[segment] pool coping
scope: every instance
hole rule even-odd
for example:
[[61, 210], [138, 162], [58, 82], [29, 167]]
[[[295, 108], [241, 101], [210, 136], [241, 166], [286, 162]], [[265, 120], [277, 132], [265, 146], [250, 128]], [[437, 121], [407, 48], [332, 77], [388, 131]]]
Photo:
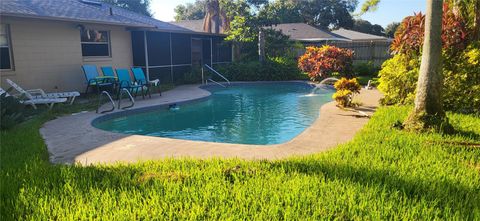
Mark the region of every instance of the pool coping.
[[[48, 148], [51, 163], [77, 163], [85, 165], [94, 164], [108, 164], [120, 162], [129, 163], [147, 160], [152, 160], [168, 158], [230, 158], [253, 159], [279, 159], [291, 156], [304, 155], [324, 151], [350, 140], [354, 135], [369, 119], [361, 118], [357, 112], [347, 112], [336, 107], [334, 102], [330, 102], [321, 106], [319, 115], [315, 121], [301, 133], [286, 143], [269, 145], [235, 144], [185, 140], [169, 138], [138, 135], [131, 135], [115, 133], [99, 129], [92, 126], [92, 121], [101, 116], [93, 111], [74, 114], [57, 118], [44, 124], [40, 131]], [[152, 95], [152, 99], [138, 100], [135, 107], [126, 111], [122, 110], [116, 110], [108, 114], [136, 111], [142, 111], [142, 108], [155, 108], [160, 105], [166, 105], [174, 103], [190, 102], [208, 98], [211, 94], [206, 90], [202, 89], [202, 85], [182, 85], [170, 91], [164, 92], [161, 98], [156, 94]], [[378, 104], [378, 100], [381, 96], [377, 90], [362, 90], [359, 96], [363, 104], [358, 108], [369, 114], [373, 113]], [[273, 83], [271, 82], [233, 82], [237, 84]], [[285, 82], [309, 83], [304, 81], [281, 81]]]

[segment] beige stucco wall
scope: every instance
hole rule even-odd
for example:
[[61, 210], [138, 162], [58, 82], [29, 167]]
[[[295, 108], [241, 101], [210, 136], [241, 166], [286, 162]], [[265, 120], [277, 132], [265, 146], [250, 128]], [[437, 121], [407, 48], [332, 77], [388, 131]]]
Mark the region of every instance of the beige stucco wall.
[[9, 87], [4, 80], [8, 78], [16, 82], [21, 86], [27, 89], [41, 88], [48, 92], [77, 90], [83, 92], [86, 86], [84, 74], [81, 69], [81, 64], [94, 64], [99, 67], [103, 65], [112, 65], [117, 68], [132, 66], [131, 33], [124, 27], [107, 25], [81, 24], [88, 28], [95, 28], [110, 31], [111, 41], [111, 58], [99, 58], [91, 59], [83, 58], [81, 52], [80, 33], [76, 27], [79, 23], [33, 19], [6, 17], [1, 17], [0, 21], [10, 26], [11, 39], [13, 54], [14, 70], [10, 71], [1, 71], [1, 85], [5, 90]]

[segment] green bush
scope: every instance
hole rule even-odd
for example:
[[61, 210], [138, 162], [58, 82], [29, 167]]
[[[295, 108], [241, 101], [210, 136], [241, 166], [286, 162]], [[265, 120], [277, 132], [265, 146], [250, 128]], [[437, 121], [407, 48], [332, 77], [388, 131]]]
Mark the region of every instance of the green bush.
[[[443, 52], [444, 60], [443, 73], [444, 77], [443, 100], [444, 106], [446, 110], [464, 113], [480, 113], [480, 48], [478, 42], [470, 45], [466, 50], [453, 54], [447, 51]], [[378, 89], [384, 93], [384, 97], [381, 102], [388, 105], [395, 104], [406, 104], [413, 103], [415, 96], [415, 91], [419, 72], [420, 62], [420, 58], [416, 56], [409, 57], [406, 55], [398, 54], [382, 64], [382, 69], [379, 73], [380, 76]]]
[[[231, 81], [271, 81], [294, 80], [304, 80], [308, 78], [307, 76], [301, 73], [297, 67], [296, 62], [292, 59], [285, 58], [281, 57], [277, 57], [273, 58], [270, 58], [263, 64], [257, 61], [243, 62], [237, 62], [229, 64], [217, 66], [216, 65], [216, 69]], [[213, 80], [222, 80], [217, 76], [213, 76]]]
[[379, 69], [375, 67], [373, 63], [374, 62], [368, 61], [370, 62], [363, 62], [355, 63], [353, 66], [353, 70], [355, 75], [358, 76], [369, 76], [376, 77], [378, 74]]
[[420, 62], [418, 58], [413, 59], [409, 59], [406, 55], [400, 54], [396, 54], [393, 58], [389, 59], [383, 63], [381, 71], [379, 73], [379, 82], [378, 89], [384, 94], [384, 98], [381, 100], [382, 104], [406, 104], [414, 102], [415, 94], [416, 84], [418, 77]]
[[463, 113], [480, 113], [480, 41], [475, 44], [471, 44], [468, 48], [458, 55], [452, 56], [450, 57], [444, 53], [444, 92], [443, 96], [445, 109]]
[[9, 129], [13, 127], [24, 120], [24, 105], [20, 103], [17, 99], [12, 96], [6, 96], [6, 92], [0, 95], [0, 129], [4, 130]]

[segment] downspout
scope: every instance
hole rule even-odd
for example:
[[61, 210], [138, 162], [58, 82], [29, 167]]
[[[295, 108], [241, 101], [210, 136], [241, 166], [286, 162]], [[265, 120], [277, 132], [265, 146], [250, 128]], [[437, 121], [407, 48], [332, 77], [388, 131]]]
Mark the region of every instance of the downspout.
[[146, 73], [148, 82], [150, 79], [149, 67], [148, 50], [147, 37], [147, 33], [148, 32], [144, 31], [144, 41], [145, 61]]

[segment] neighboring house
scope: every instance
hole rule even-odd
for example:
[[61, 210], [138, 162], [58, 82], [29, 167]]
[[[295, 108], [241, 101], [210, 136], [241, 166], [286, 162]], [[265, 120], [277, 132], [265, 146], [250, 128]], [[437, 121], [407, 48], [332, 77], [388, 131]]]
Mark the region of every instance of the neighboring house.
[[186, 74], [195, 65], [231, 62], [231, 45], [222, 41], [225, 35], [200, 33], [125, 10], [111, 5], [90, 0], [9, 0], [0, 2], [0, 68], [1, 84], [4, 89], [8, 88], [4, 79], [9, 78], [26, 88], [42, 88], [48, 91], [83, 90], [87, 85], [80, 65], [87, 64], [93, 64], [99, 66], [112, 66], [116, 68], [129, 68], [133, 66], [143, 67], [150, 79], [160, 78], [163, 83], [183, 83]]
[[[292, 40], [297, 41], [306, 46], [334, 45], [343, 48], [348, 48], [354, 50], [354, 62], [373, 62], [374, 65], [378, 67], [386, 60], [391, 57], [390, 52], [390, 45], [392, 40], [388, 38], [344, 29], [332, 31], [323, 30], [313, 26], [303, 23], [285, 23], [270, 26], [265, 28], [270, 28], [279, 31], [288, 36]], [[170, 23], [196, 32], [203, 32], [203, 20], [188, 20]], [[299, 56], [304, 53], [304, 49], [298, 52]]]
[[273, 29], [280, 31], [284, 34], [289, 36], [292, 39], [300, 42], [307, 46], [314, 45], [314, 46], [327, 45], [334, 45], [338, 47], [352, 49], [354, 52], [354, 62], [367, 62], [372, 61], [374, 65], [378, 67], [387, 59], [391, 57], [389, 49], [391, 43], [391, 39], [382, 36], [378, 36], [345, 29], [341, 29], [333, 31], [328, 31], [320, 29], [304, 23], [289, 23], [287, 24], [280, 24], [272, 26]]
[[352, 40], [349, 39], [325, 30], [320, 29], [310, 25], [303, 23], [286, 23], [284, 24], [279, 24], [269, 27], [275, 30], [280, 31], [285, 35], [289, 36], [290, 39], [300, 42], [306, 45], [321, 45], [329, 42], [336, 41], [344, 41], [348, 42]]
[[333, 33], [351, 40], [351, 42], [335, 42], [331, 44], [343, 48], [347, 48], [351, 49], [355, 51], [355, 58], [354, 58], [356, 62], [373, 62], [374, 66], [379, 67], [382, 65], [385, 60], [391, 58], [390, 47], [392, 39], [385, 37], [344, 29], [343, 28], [331, 32]]

